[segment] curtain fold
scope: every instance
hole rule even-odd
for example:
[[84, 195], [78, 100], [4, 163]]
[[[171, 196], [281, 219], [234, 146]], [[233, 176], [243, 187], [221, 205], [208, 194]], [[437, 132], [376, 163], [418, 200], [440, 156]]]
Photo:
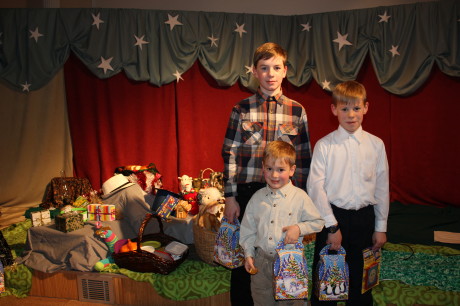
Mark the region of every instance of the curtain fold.
[[424, 84], [435, 62], [442, 72], [451, 76], [460, 76], [460, 39], [459, 30], [460, 2], [453, 0], [438, 1], [305, 15], [285, 16], [250, 14], [124, 9], [0, 9], [0, 28], [2, 47], [0, 51], [0, 77], [20, 91], [36, 90], [44, 86], [63, 65], [72, 51], [97, 78], [107, 79], [123, 71], [130, 80], [147, 81], [151, 84], [161, 86], [180, 80], [198, 59], [220, 86], [231, 86], [238, 82], [253, 91], [256, 85], [250, 71], [252, 55], [256, 47], [267, 41], [277, 42], [287, 50], [290, 69], [287, 78], [294, 86], [302, 86], [314, 79], [324, 89], [330, 91], [340, 82], [356, 78], [365, 59], [369, 54], [380, 84], [385, 90], [398, 95], [410, 95]]

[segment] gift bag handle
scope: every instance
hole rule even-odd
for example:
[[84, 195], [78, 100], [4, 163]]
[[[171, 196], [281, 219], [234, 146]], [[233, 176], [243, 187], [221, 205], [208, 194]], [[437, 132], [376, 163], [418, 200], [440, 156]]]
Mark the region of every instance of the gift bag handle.
[[[330, 246], [332, 245], [328, 244], [327, 245], [323, 247], [324, 248], [320, 251], [319, 255], [328, 255], [330, 248]], [[337, 255], [346, 255], [346, 253], [345, 249], [341, 246], [339, 250], [337, 251]]]
[[[285, 246], [284, 239], [281, 239], [278, 244], [275, 250], [278, 251], [285, 248]], [[296, 249], [298, 249], [302, 250], [303, 248], [303, 244], [297, 241], [295, 244], [294, 243]]]

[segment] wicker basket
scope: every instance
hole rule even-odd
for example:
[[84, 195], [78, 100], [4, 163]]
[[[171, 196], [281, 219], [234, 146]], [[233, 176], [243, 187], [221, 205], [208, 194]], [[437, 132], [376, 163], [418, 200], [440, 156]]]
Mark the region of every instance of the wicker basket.
[[[141, 250], [141, 243], [147, 241], [159, 241], [163, 247], [173, 241], [179, 241], [176, 239], [163, 233], [163, 225], [161, 219], [158, 215], [151, 214], [147, 214], [140, 227], [137, 238], [132, 240], [133, 242], [137, 242], [137, 249], [134, 251], [118, 253], [114, 253], [112, 256], [115, 262], [120, 268], [124, 268], [132, 271], [139, 272], [157, 273], [166, 275], [173, 271], [185, 260], [188, 255], [188, 249], [179, 260], [167, 260], [148, 251]], [[152, 217], [157, 219], [159, 223], [160, 229], [159, 233], [143, 235], [144, 229], [147, 224], [152, 218]]]
[[198, 256], [201, 260], [210, 265], [217, 266], [217, 263], [214, 262], [214, 246], [216, 241], [216, 237], [217, 233], [213, 231], [208, 230], [199, 226], [196, 221], [198, 220], [196, 216], [193, 222], [193, 232], [195, 249]]

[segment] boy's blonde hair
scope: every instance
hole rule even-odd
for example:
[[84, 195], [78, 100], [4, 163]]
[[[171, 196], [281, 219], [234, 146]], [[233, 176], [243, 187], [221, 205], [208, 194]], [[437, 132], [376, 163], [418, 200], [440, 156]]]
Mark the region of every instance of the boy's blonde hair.
[[292, 145], [284, 141], [279, 140], [275, 140], [267, 144], [264, 151], [263, 158], [264, 165], [268, 159], [276, 159], [280, 158], [285, 162], [291, 167], [295, 165], [296, 157], [296, 151]]
[[275, 43], [269, 42], [268, 42], [259, 46], [256, 50], [254, 54], [253, 61], [254, 67], [256, 68], [259, 61], [262, 59], [266, 60], [271, 58], [274, 56], [278, 56], [282, 58], [283, 60], [283, 65], [286, 66], [287, 62], [287, 52], [279, 45]]
[[332, 103], [335, 107], [338, 104], [353, 104], [361, 102], [361, 100], [364, 104], [367, 100], [367, 96], [365, 88], [362, 84], [356, 81], [347, 81], [337, 85], [333, 91], [332, 96]]

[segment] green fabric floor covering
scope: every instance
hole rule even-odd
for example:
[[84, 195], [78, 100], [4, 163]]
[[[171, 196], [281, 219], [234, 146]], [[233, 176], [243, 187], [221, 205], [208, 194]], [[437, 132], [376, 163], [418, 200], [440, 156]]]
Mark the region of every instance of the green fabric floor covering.
[[[385, 305], [389, 303], [400, 305], [426, 304], [433, 305], [460, 305], [460, 250], [441, 246], [430, 246], [414, 244], [401, 244], [387, 243], [382, 253], [381, 283], [373, 291], [375, 305]], [[229, 291], [230, 271], [222, 267], [213, 267], [200, 261], [192, 260], [186, 260], [181, 266], [168, 275], [162, 275], [151, 273], [138, 273], [123, 269], [119, 269], [115, 264], [107, 268], [102, 272], [118, 273], [125, 275], [134, 280], [149, 282], [161, 296], [173, 300], [187, 300], [203, 298]], [[13, 295], [25, 298], [30, 290], [32, 275], [31, 270], [23, 265], [16, 265], [5, 268], [6, 291], [0, 296]], [[27, 235], [27, 230], [31, 225], [29, 220], [2, 229], [2, 232], [13, 251], [14, 256], [21, 254], [25, 244]], [[308, 244], [304, 250], [311, 270], [311, 264], [313, 257], [314, 244]]]

